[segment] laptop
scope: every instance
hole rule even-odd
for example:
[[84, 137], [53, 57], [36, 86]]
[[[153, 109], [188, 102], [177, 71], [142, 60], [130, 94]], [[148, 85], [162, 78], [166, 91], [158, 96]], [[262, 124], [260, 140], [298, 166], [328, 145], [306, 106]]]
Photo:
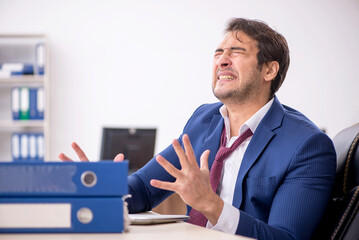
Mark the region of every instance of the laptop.
[[159, 214], [152, 212], [147, 212], [143, 213], [129, 214], [129, 217], [131, 221], [131, 225], [148, 225], [153, 224], [170, 223], [188, 220], [190, 219], [190, 217], [186, 215], [165, 215]]

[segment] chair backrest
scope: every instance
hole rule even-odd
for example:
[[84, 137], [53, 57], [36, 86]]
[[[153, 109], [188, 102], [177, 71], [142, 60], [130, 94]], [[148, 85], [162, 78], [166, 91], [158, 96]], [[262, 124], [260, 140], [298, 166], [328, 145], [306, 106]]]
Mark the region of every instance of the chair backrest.
[[348, 240], [354, 240], [359, 239], [359, 167], [359, 124], [356, 124], [339, 132], [333, 139], [333, 141], [337, 155], [337, 170], [335, 183], [333, 189], [332, 196], [325, 214], [320, 225], [317, 230], [313, 238], [314, 239]]
[[358, 149], [359, 127], [359, 123], [358, 123], [339, 132], [333, 139], [333, 141], [337, 155], [337, 172], [336, 179], [333, 191], [333, 197], [339, 197], [348, 193], [350, 190], [359, 185], [359, 153]]

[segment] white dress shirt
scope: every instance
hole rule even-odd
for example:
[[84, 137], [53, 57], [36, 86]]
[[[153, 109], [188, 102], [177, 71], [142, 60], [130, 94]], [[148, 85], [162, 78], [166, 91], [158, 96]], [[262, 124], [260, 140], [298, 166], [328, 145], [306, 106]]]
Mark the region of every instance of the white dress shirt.
[[[235, 234], [240, 218], [240, 211], [232, 205], [234, 193], [237, 177], [244, 154], [252, 138], [251, 136], [235, 149], [224, 161], [221, 178], [218, 187], [217, 192], [224, 202], [224, 206], [220, 216], [216, 225], [214, 227], [208, 220], [207, 224], [207, 228], [218, 230], [223, 232]], [[272, 99], [241, 126], [238, 135], [234, 137], [230, 137], [230, 124], [227, 110], [224, 104], [220, 109], [220, 113], [224, 119], [224, 124], [226, 129], [227, 139], [226, 147], [230, 147], [241, 134], [249, 128], [254, 134], [257, 127], [273, 103], [273, 99]]]

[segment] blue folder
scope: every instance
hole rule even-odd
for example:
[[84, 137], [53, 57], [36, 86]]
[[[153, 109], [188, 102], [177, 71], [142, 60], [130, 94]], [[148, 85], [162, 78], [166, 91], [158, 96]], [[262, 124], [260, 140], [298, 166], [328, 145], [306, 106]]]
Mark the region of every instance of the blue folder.
[[36, 114], [36, 119], [43, 120], [44, 118], [45, 105], [44, 104], [45, 99], [44, 92], [44, 88], [42, 87], [40, 87], [36, 89], [36, 110], [37, 116]]
[[0, 233], [71, 233], [93, 233], [108, 232], [117, 233], [122, 232], [124, 228], [123, 219], [123, 200], [119, 197], [87, 198], [86, 197], [70, 198], [43, 198], [0, 198]]
[[38, 89], [36, 88], [29, 88], [29, 119], [34, 120], [35, 118], [36, 120], [38, 115], [37, 110], [37, 93]]
[[45, 152], [44, 143], [44, 134], [42, 133], [38, 133], [34, 135], [36, 135], [36, 146], [37, 150], [36, 148], [37, 157], [36, 161], [40, 162], [44, 162], [44, 156]]
[[16, 87], [12, 88], [12, 92], [11, 94], [12, 96], [11, 100], [12, 118], [14, 120], [19, 120], [20, 118], [20, 89], [19, 87]]
[[33, 64], [23, 63], [21, 63], [17, 64], [22, 66], [22, 69], [20, 70], [11, 71], [11, 75], [33, 75], [34, 73], [34, 68]]
[[114, 162], [109, 162], [4, 162], [0, 163], [0, 198], [9, 197], [41, 197], [92, 196], [122, 196], [128, 193], [127, 177], [128, 173], [128, 161], [120, 162]]
[[[20, 134], [18, 133], [13, 133], [12, 136], [11, 145], [12, 155], [12, 159], [14, 162], [19, 161], [20, 157]], [[1, 179], [1, 175], [0, 177]]]

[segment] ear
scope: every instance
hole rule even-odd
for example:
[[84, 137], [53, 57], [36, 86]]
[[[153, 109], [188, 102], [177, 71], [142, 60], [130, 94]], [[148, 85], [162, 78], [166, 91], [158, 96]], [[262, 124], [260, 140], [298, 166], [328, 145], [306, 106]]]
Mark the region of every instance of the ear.
[[264, 71], [265, 76], [264, 77], [265, 81], [272, 81], [276, 77], [279, 70], [279, 63], [276, 61], [271, 61], [266, 64], [265, 73]]

